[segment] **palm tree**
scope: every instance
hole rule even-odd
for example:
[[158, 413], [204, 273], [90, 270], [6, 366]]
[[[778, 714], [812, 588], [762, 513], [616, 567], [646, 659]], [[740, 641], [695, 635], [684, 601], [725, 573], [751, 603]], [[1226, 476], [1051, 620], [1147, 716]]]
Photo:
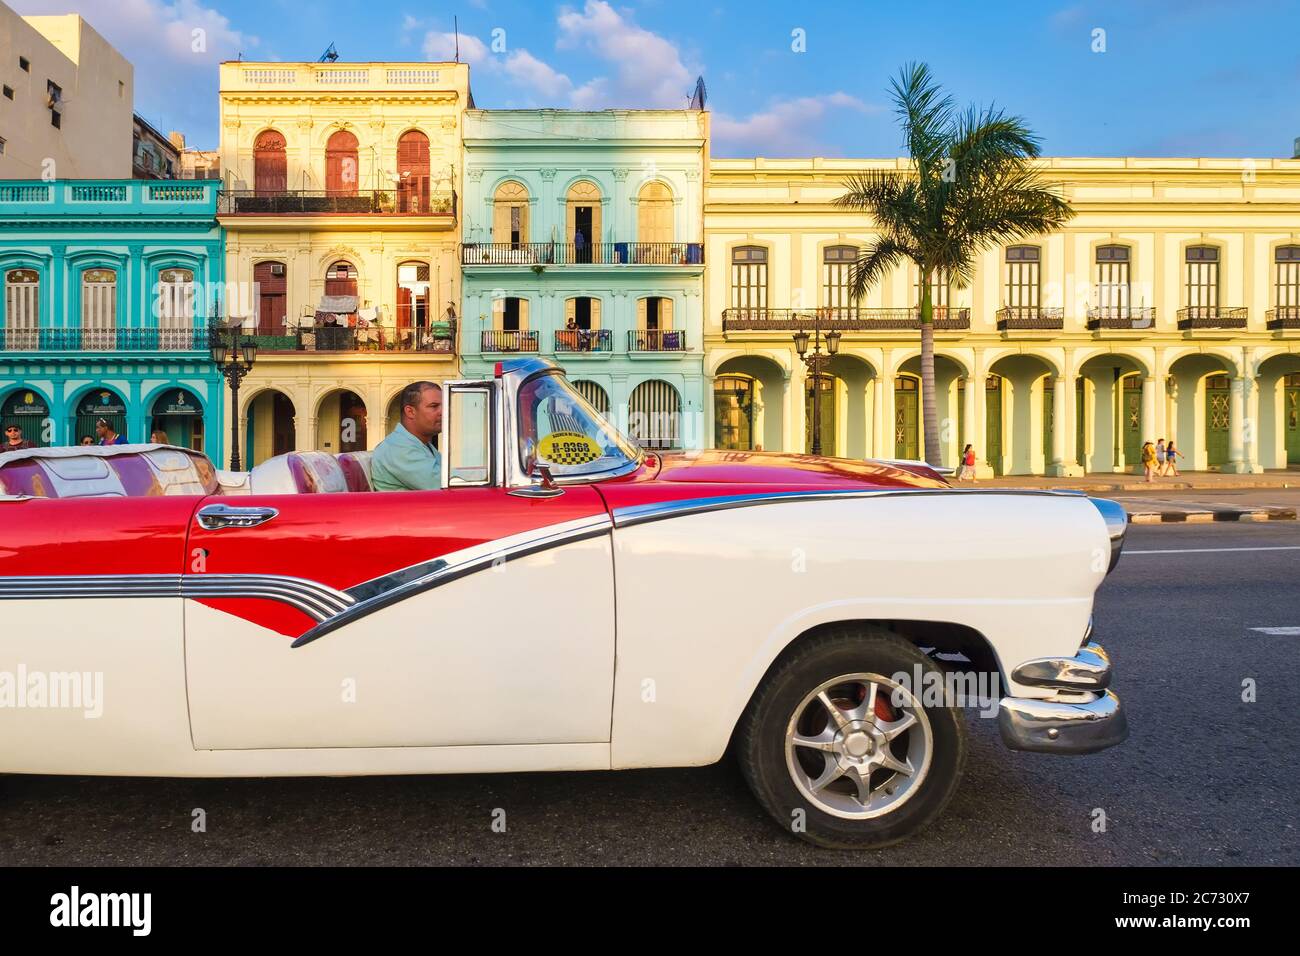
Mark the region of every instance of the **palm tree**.
[[993, 107], [958, 109], [950, 96], [944, 93], [924, 63], [911, 63], [890, 84], [912, 165], [910, 170], [870, 170], [846, 179], [846, 193], [835, 201], [838, 206], [867, 212], [873, 217], [879, 237], [860, 252], [850, 270], [850, 293], [856, 301], [903, 260], [915, 262], [920, 278], [921, 379], [926, 462], [939, 465], [941, 458], [935, 397], [932, 280], [936, 275], [963, 289], [973, 281], [975, 256], [989, 247], [1053, 231], [1075, 215], [1068, 203], [1051, 192], [1031, 161], [1039, 156], [1039, 139], [1020, 119]]

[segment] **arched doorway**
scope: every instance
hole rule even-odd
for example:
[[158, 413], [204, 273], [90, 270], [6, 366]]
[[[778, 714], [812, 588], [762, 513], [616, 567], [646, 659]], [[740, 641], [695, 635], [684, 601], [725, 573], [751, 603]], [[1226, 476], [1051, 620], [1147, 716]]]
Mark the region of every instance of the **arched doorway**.
[[[748, 420], [750, 443], [738, 445], [736, 450], [785, 450], [786, 382], [784, 370], [775, 360], [759, 355], [744, 355], [730, 358], [720, 364], [716, 373], [714, 392], [713, 433], [713, 447], [728, 448], [732, 446], [722, 444], [724, 427], [730, 427], [728, 434], [739, 439], [739, 422], [731, 423], [732, 416], [742, 412]], [[732, 390], [726, 383], [720, 389], [716, 382], [726, 379], [741, 380], [747, 383], [748, 395], [732, 395]], [[791, 391], [789, 401], [798, 401], [797, 392]]]
[[354, 134], [346, 130], [339, 130], [331, 135], [326, 145], [326, 193], [331, 196], [347, 196], [356, 195], [358, 186], [358, 140]]
[[396, 324], [399, 340], [405, 344], [411, 342], [414, 329], [415, 340], [420, 341], [419, 333], [429, 327], [430, 313], [430, 266], [426, 262], [408, 261], [399, 264], [397, 268], [397, 286]]
[[0, 346], [6, 350], [36, 350], [39, 344], [40, 312], [40, 274], [34, 269], [15, 268], [4, 272], [5, 297], [4, 302], [4, 321], [0, 331]]
[[921, 456], [920, 449], [920, 410], [919, 405], [920, 379], [909, 375], [900, 375], [895, 377], [894, 428], [894, 457], [900, 459], [919, 460]]
[[[257, 301], [257, 332], [259, 336], [282, 337], [286, 336], [287, 290], [286, 267], [283, 262], [266, 261], [256, 263], [254, 267], [255, 294]], [[273, 347], [276, 343], [288, 348], [292, 345], [269, 342], [259, 342], [259, 347]]]
[[7, 437], [7, 429], [11, 426], [17, 426], [21, 431], [21, 438], [38, 447], [48, 447], [53, 439], [52, 428], [47, 428], [47, 423], [51, 421], [48, 404], [40, 394], [32, 390], [20, 388], [11, 392], [0, 401], [0, 443]]
[[287, 189], [287, 170], [286, 143], [284, 135], [274, 130], [266, 130], [259, 134], [254, 144], [254, 178], [256, 195], [260, 197], [281, 195]]
[[629, 399], [629, 436], [646, 448], [667, 449], [680, 447], [680, 436], [681, 400], [677, 391], [670, 383], [660, 380], [647, 380], [634, 388]]
[[588, 380], [577, 380], [572, 383], [583, 397], [603, 416], [608, 419], [610, 408], [610, 401], [609, 396], [605, 389], [596, 382]]
[[571, 261], [578, 263], [587, 263], [604, 261], [596, 247], [601, 233], [601, 193], [596, 185], [588, 181], [581, 181], [570, 187], [566, 200], [566, 234], [573, 250]]
[[98, 442], [95, 423], [102, 418], [117, 434], [127, 436], [126, 402], [115, 389], [101, 387], [92, 389], [83, 394], [74, 407], [74, 416], [72, 422], [73, 444], [80, 444], [86, 436]]
[[1287, 466], [1300, 465], [1300, 373], [1293, 373], [1284, 378], [1283, 422], [1284, 426], [1284, 443]]
[[273, 457], [296, 450], [295, 406], [288, 396], [276, 390], [266, 390], [257, 395], [249, 404], [246, 414], [247, 419], [245, 445], [249, 467]]
[[1231, 400], [1229, 375], [1216, 373], [1205, 380], [1205, 444], [1207, 465], [1212, 470], [1220, 469], [1229, 459], [1229, 439]]
[[204, 451], [204, 410], [201, 402], [190, 390], [182, 388], [170, 388], [165, 390], [156, 398], [150, 411], [151, 419], [149, 437], [152, 442], [155, 433], [160, 431], [166, 433], [166, 443], [200, 451]]
[[397, 149], [397, 173], [398, 177], [397, 200], [397, 212], [402, 213], [428, 213], [430, 209], [430, 165], [428, 136], [418, 130], [408, 130], [399, 137]]
[[654, 181], [644, 185], [638, 194], [637, 213], [638, 243], [640, 247], [636, 258], [637, 262], [668, 262], [667, 257], [657, 254], [655, 244], [673, 242], [673, 221], [674, 205], [672, 193], [664, 183]]
[[752, 450], [755, 445], [755, 403], [758, 385], [751, 376], [730, 374], [717, 376], [714, 381], [714, 447], [726, 450]]

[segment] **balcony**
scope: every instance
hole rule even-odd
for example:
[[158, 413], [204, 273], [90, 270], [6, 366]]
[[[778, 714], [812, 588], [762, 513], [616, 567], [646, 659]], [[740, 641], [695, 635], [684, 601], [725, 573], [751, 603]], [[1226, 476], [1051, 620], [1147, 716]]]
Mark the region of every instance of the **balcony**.
[[0, 219], [18, 215], [28, 221], [50, 217], [70, 217], [79, 220], [190, 217], [210, 219], [215, 212], [220, 184], [214, 181], [193, 181], [95, 180], [42, 182], [33, 180], [0, 180]]
[[1247, 328], [1248, 309], [1244, 307], [1200, 306], [1180, 308], [1177, 312], [1177, 328], [1182, 331], [1211, 330], [1235, 330]]
[[1300, 330], [1300, 306], [1280, 306], [1266, 311], [1266, 328], [1271, 331]]
[[414, 353], [454, 355], [456, 346], [456, 323], [449, 319], [424, 327], [370, 325], [366, 327], [307, 325], [276, 332], [250, 331], [243, 336], [256, 342], [260, 351], [294, 353]]
[[529, 353], [535, 353], [539, 351], [539, 337], [537, 331], [502, 331], [488, 330], [481, 333], [481, 351], [485, 353], [516, 353], [520, 352]]
[[1152, 307], [1143, 307], [1113, 306], [1089, 308], [1087, 314], [1087, 327], [1089, 331], [1134, 331], [1155, 329], [1156, 309]]
[[1003, 307], [996, 312], [996, 324], [998, 332], [1017, 331], [1050, 331], [1063, 329], [1064, 309], [1059, 307], [1022, 306], [1018, 307]]
[[0, 351], [45, 353], [60, 352], [146, 353], [157, 352], [208, 352], [208, 327], [205, 320], [198, 319], [184, 327], [158, 328], [104, 328], [88, 329], [76, 328], [0, 329]]
[[551, 242], [527, 243], [466, 243], [462, 245], [461, 260], [463, 265], [521, 265], [525, 266], [610, 265], [701, 266], [704, 262], [703, 244], [697, 243], [658, 242], [654, 243], [622, 242], [588, 244]]
[[610, 329], [565, 329], [554, 332], [554, 352], [559, 353], [610, 353], [612, 349], [612, 335]]
[[413, 192], [386, 190], [361, 190], [346, 194], [321, 190], [288, 190], [269, 192], [265, 190], [225, 190], [220, 194], [217, 212], [224, 215], [404, 215], [445, 216], [454, 219], [456, 214], [456, 198], [454, 193], [421, 194]]
[[[811, 331], [816, 327], [826, 330], [873, 333], [920, 330], [919, 308], [878, 309], [827, 308], [815, 310], [773, 309], [746, 309], [730, 308], [723, 311], [723, 332], [752, 331]], [[965, 308], [935, 307], [933, 313], [935, 331], [962, 331], [970, 328], [970, 310]]]
[[661, 352], [680, 352], [686, 350], [686, 339], [684, 330], [630, 330], [628, 334], [628, 351], [632, 353]]

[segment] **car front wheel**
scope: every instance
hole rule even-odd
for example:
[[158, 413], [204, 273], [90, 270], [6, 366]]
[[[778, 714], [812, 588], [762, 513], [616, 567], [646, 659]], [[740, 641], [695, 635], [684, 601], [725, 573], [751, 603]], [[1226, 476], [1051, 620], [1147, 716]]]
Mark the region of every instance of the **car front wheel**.
[[739, 727], [738, 752], [745, 778], [760, 802], [782, 826], [805, 840], [826, 847], [866, 849], [885, 846], [914, 834], [940, 814], [957, 789], [966, 751], [965, 725], [958, 709], [947, 700], [929, 701], [926, 687], [943, 686], [941, 669], [911, 643], [883, 629], [847, 626], [806, 639], [781, 658], [757, 689]]

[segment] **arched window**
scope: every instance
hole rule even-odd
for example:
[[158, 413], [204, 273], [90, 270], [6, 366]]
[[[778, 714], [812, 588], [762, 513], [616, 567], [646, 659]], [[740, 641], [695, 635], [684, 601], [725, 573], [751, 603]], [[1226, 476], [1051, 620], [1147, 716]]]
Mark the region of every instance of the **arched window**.
[[117, 271], [110, 268], [86, 269], [82, 274], [81, 304], [82, 320], [82, 348], [88, 350], [112, 350], [116, 348]]
[[1097, 291], [1097, 306], [1105, 313], [1119, 313], [1128, 308], [1130, 304], [1130, 289], [1131, 285], [1130, 262], [1131, 255], [1129, 247], [1121, 245], [1102, 245], [1096, 249]]
[[1276, 271], [1274, 304], [1279, 309], [1300, 310], [1300, 245], [1278, 246], [1275, 252], [1275, 261]]
[[754, 433], [754, 403], [756, 390], [754, 379], [748, 376], [734, 375], [717, 376], [714, 382], [715, 443], [717, 448], [729, 450], [752, 450]]
[[191, 348], [193, 343], [194, 309], [194, 273], [189, 269], [171, 268], [160, 271], [157, 290], [157, 313], [160, 332], [160, 347], [166, 349]]
[[325, 296], [358, 296], [358, 273], [355, 267], [348, 261], [340, 260], [332, 264], [326, 272]]
[[5, 303], [3, 348], [31, 350], [37, 348], [39, 321], [39, 272], [29, 269], [10, 269], [5, 274]]
[[670, 383], [660, 380], [649, 380], [638, 385], [632, 392], [629, 399], [629, 435], [644, 447], [665, 449], [679, 447], [681, 404], [680, 396]]
[[275, 196], [283, 193], [287, 187], [287, 174], [286, 141], [282, 134], [274, 130], [265, 130], [257, 137], [254, 148], [254, 169], [255, 191], [258, 196]]
[[740, 246], [732, 250], [731, 299], [731, 308], [751, 313], [767, 310], [768, 274], [768, 253], [765, 248], [757, 246]]
[[1011, 246], [1006, 251], [1006, 281], [1004, 299], [1004, 306], [1014, 310], [1018, 309], [1027, 312], [1036, 312], [1040, 305], [1041, 275], [1040, 267], [1041, 251], [1038, 246]]
[[674, 237], [673, 220], [674, 207], [672, 193], [662, 182], [647, 182], [641, 189], [638, 196], [638, 242], [643, 243], [671, 243]]
[[326, 187], [328, 195], [356, 195], [359, 175], [358, 158], [358, 140], [354, 134], [346, 130], [339, 130], [331, 135], [326, 145]]
[[857, 247], [849, 245], [836, 245], [826, 247], [823, 251], [823, 303], [825, 307], [840, 312], [846, 311], [854, 305], [850, 293], [850, 285], [851, 267], [856, 258], [858, 251]]
[[572, 383], [583, 397], [603, 416], [608, 417], [610, 406], [609, 394], [597, 383], [589, 380], [579, 380]]
[[397, 173], [399, 180], [397, 192], [397, 211], [401, 213], [428, 213], [430, 209], [430, 165], [428, 136], [418, 130], [407, 130], [399, 139], [397, 149]]
[[[1185, 253], [1186, 282], [1185, 286], [1186, 304], [1190, 309], [1217, 310], [1219, 303], [1219, 269], [1220, 257], [1218, 248], [1211, 246], [1188, 246]], [[1194, 313], [1188, 317], [1195, 318], [1198, 316]]]
[[511, 181], [503, 183], [497, 188], [493, 202], [493, 231], [492, 242], [497, 243], [509, 243], [511, 247], [516, 249], [529, 241], [529, 195], [527, 189], [518, 182]]
[[287, 284], [286, 277], [287, 269], [283, 262], [258, 262], [254, 267], [255, 296], [257, 301], [257, 332], [261, 335], [282, 336], [286, 334], [285, 324], [287, 308]]
[[596, 185], [588, 181], [581, 181], [570, 187], [566, 200], [566, 235], [573, 251], [571, 261], [580, 263], [603, 262], [598, 246], [601, 234], [601, 193]]

